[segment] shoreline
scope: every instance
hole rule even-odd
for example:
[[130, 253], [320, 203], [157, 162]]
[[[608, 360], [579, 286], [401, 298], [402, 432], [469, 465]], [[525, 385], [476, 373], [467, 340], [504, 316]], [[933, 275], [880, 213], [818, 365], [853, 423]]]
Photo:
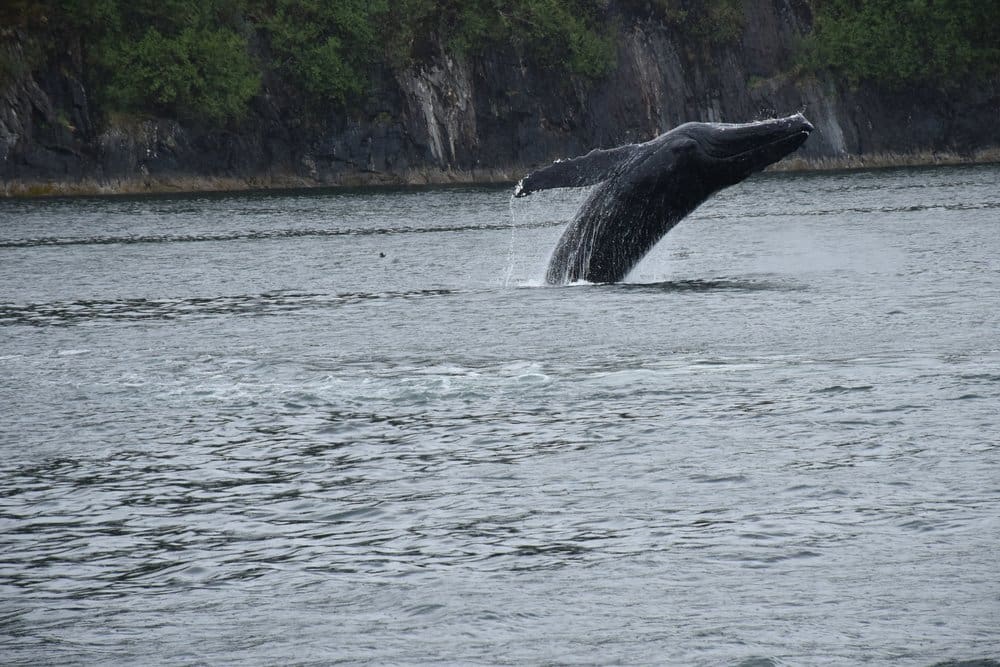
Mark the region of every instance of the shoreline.
[[[325, 182], [294, 174], [279, 174], [239, 177], [224, 177], [191, 175], [145, 176], [129, 179], [62, 181], [14, 181], [0, 184], [0, 199], [26, 199], [68, 197], [214, 193], [331, 188], [403, 187], [445, 185], [491, 185], [512, 184], [531, 171], [532, 167], [462, 170], [416, 169], [401, 173], [358, 172], [335, 182]], [[906, 167], [980, 165], [1000, 163], [1000, 146], [965, 155], [951, 152], [884, 153], [864, 155], [849, 155], [825, 158], [788, 158], [766, 170], [770, 172], [795, 173], [895, 168]]]

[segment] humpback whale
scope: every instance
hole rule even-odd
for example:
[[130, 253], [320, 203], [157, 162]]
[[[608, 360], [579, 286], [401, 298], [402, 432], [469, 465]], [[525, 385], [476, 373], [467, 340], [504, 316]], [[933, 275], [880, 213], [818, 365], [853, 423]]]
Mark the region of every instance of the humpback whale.
[[796, 150], [808, 137], [813, 127], [800, 113], [788, 117], [741, 124], [687, 122], [645, 143], [627, 145], [611, 149], [598, 149], [580, 157], [556, 162], [521, 179], [513, 194], [519, 198], [543, 189], [597, 185], [560, 238], [550, 260], [545, 281], [553, 285], [583, 280], [598, 283], [621, 281], [668, 231], [716, 191], [740, 182]]

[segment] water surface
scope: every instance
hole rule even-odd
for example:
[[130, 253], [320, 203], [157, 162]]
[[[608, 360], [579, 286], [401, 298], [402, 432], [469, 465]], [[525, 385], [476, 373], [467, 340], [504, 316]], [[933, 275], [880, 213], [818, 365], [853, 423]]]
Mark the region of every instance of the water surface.
[[675, 229], [622, 285], [541, 286], [547, 255], [584, 195], [577, 191], [541, 193], [512, 203], [509, 188], [464, 188], [0, 201], [0, 656], [5, 664], [647, 664], [928, 665], [938, 661], [1000, 657], [1000, 334], [1000, 167], [761, 176], [719, 194]]

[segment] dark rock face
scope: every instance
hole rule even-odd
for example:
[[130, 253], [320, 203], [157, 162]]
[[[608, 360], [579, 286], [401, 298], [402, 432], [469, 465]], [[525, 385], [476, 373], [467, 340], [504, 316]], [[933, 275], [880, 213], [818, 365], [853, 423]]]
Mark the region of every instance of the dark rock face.
[[386, 74], [375, 86], [380, 91], [365, 108], [350, 115], [334, 112], [308, 125], [278, 81], [266, 81], [247, 118], [223, 131], [168, 119], [99, 119], [84, 87], [79, 54], [67, 53], [47, 70], [0, 87], [0, 193], [24, 191], [33, 184], [78, 185], [80, 190], [126, 191], [143, 189], [295, 185], [407, 183], [513, 180], [554, 158], [580, 155], [594, 148], [641, 142], [688, 121], [741, 122], [802, 111], [814, 122], [817, 131], [798, 155], [815, 164], [863, 164], [884, 156], [1000, 153], [1000, 80], [945, 91], [929, 90], [890, 91], [867, 85], [855, 90], [829, 77], [803, 80], [790, 77], [794, 44], [813, 19], [803, 0], [748, 0], [745, 4], [745, 28], [739, 45], [707, 48], [662, 25], [633, 17], [623, 17], [615, 71], [599, 82], [567, 77], [523, 60], [514, 49], [499, 49], [466, 61], [442, 57], [396, 74]]

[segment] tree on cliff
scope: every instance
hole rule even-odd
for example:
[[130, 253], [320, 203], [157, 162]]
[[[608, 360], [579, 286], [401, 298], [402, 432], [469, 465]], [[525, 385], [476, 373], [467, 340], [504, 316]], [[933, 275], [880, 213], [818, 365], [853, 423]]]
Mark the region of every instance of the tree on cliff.
[[804, 62], [813, 69], [829, 68], [841, 74], [853, 84], [868, 80], [896, 87], [914, 84], [928, 84], [946, 87], [964, 82], [970, 77], [992, 76], [1000, 72], [1000, 2], [972, 0], [814, 0], [815, 10], [813, 30], [804, 43]]

